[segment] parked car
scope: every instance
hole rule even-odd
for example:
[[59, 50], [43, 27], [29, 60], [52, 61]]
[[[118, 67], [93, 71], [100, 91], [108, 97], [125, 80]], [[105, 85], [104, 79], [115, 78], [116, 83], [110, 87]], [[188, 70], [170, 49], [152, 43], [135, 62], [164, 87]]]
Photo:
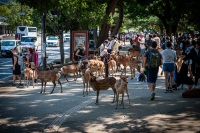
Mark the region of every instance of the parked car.
[[30, 45], [32, 47], [37, 49], [38, 48], [38, 44], [37, 37], [31, 36], [23, 36], [22, 35], [21, 40], [22, 45]]
[[47, 48], [48, 47], [53, 46], [59, 46], [59, 41], [57, 37], [48, 37], [46, 43]]
[[19, 48], [18, 49], [18, 52], [21, 53], [21, 41], [19, 40], [1, 40], [1, 56], [12, 56], [12, 54], [11, 50], [15, 47]]
[[64, 34], [64, 42], [70, 42], [70, 35], [71, 34], [68, 33]]

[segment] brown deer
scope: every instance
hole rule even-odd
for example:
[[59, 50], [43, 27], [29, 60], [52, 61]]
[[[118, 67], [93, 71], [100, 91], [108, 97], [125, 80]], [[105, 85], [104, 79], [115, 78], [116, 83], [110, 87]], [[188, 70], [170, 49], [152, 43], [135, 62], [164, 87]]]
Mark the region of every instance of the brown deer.
[[112, 70], [112, 78], [114, 74], [114, 72], [116, 77], [116, 72], [117, 66], [116, 65], [116, 61], [111, 58], [108, 62], [108, 68], [109, 74]]
[[130, 68], [131, 74], [131, 78], [132, 80], [135, 75], [135, 67], [140, 73], [140, 68], [139, 63], [141, 62], [135, 59], [129, 59], [132, 58], [127, 55], [122, 55], [118, 58], [118, 62], [123, 65], [124, 68], [121, 74], [121, 76], [122, 76], [124, 72], [126, 76], [126, 69], [129, 65]]
[[72, 65], [63, 66], [61, 69], [61, 74], [64, 75], [64, 78], [65, 76], [68, 83], [70, 81], [67, 79], [67, 75], [68, 77], [69, 73], [73, 73], [74, 75], [74, 81], [76, 81], [78, 77], [78, 73], [80, 69], [80, 64], [70, 64]]
[[140, 49], [138, 48], [129, 48], [128, 51], [130, 57], [134, 57], [138, 58], [140, 55]]
[[40, 93], [45, 92], [46, 87], [46, 83], [51, 81], [54, 85], [54, 86], [51, 92], [52, 94], [56, 85], [56, 82], [57, 80], [60, 85], [61, 89], [60, 93], [64, 92], [62, 90], [62, 85], [60, 81], [61, 74], [58, 72], [54, 70], [50, 70], [46, 71], [45, 70], [41, 71], [39, 71], [39, 67], [36, 67], [36, 70], [38, 74], [38, 76], [42, 84], [42, 87]]
[[34, 89], [34, 79], [33, 70], [30, 68], [26, 67], [24, 70], [24, 87], [25, 85], [25, 81], [28, 89], [29, 86], [29, 80], [32, 80], [33, 87]]
[[119, 108], [118, 107], [119, 95], [122, 94], [122, 99], [121, 104], [123, 104], [123, 110], [124, 108], [124, 100], [123, 102], [124, 96], [124, 91], [126, 91], [129, 103], [130, 106], [130, 101], [128, 91], [128, 86], [127, 88], [128, 81], [127, 83], [128, 76], [121, 76], [119, 80], [115, 85], [116, 91], [116, 108], [115, 109]]
[[113, 101], [114, 103], [116, 92], [115, 86], [116, 80], [114, 77], [109, 77], [104, 79], [98, 80], [96, 80], [96, 77], [92, 75], [92, 73], [90, 73], [91, 75], [91, 79], [90, 77], [89, 83], [93, 90], [96, 91], [96, 104], [98, 104], [99, 92], [102, 90], [109, 90], [107, 89], [112, 88], [113, 92], [114, 92], [114, 96]]
[[90, 75], [91, 72], [89, 68], [88, 69], [84, 70], [86, 69], [82, 69], [82, 73], [83, 87], [84, 87], [83, 90], [83, 96], [85, 96], [85, 90], [88, 96], [88, 88], [90, 92], [90, 88], [89, 81], [91, 76]]

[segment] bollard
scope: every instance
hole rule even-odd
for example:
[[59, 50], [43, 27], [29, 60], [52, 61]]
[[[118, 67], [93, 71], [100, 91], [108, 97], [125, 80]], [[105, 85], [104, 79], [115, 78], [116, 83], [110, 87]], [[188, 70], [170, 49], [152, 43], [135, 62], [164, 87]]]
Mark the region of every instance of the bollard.
[[108, 56], [106, 56], [105, 59], [105, 78], [108, 78]]

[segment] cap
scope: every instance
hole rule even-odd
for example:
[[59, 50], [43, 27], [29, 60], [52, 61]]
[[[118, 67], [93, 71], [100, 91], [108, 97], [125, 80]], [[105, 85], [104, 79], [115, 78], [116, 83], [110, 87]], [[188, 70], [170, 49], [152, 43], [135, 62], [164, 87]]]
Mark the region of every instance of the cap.
[[83, 44], [79, 44], [78, 46], [83, 46]]
[[105, 39], [104, 43], [108, 43], [107, 39], [106, 41]]

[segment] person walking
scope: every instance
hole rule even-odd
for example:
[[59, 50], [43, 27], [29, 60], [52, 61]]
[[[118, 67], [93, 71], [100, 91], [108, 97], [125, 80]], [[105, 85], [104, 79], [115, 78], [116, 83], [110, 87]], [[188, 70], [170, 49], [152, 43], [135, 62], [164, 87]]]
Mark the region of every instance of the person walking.
[[140, 45], [140, 54], [142, 58], [142, 61], [144, 61], [144, 56], [146, 47], [145, 44], [145, 40], [143, 32], [142, 34], [141, 32], [138, 42]]
[[198, 79], [200, 78], [200, 39], [197, 39], [195, 48], [192, 48], [188, 54], [189, 54], [189, 56], [192, 60], [192, 72], [195, 77], [195, 82], [193, 88], [197, 88]]
[[[174, 81], [174, 77], [175, 63], [177, 56], [176, 57], [176, 52], [172, 49], [172, 45], [171, 42], [166, 42], [166, 49], [162, 51], [161, 56], [162, 54], [163, 62], [163, 70], [165, 78], [165, 85], [166, 89], [165, 93], [172, 92], [173, 92], [172, 90], [172, 86], [174, 82], [172, 81]], [[170, 85], [168, 88], [168, 74], [170, 74]]]
[[158, 76], [159, 66], [161, 65], [162, 61], [162, 57], [160, 53], [158, 52], [156, 48], [157, 48], [157, 44], [154, 40], [151, 45], [151, 49], [150, 49], [145, 53], [143, 66], [143, 70], [147, 69], [146, 71], [147, 77], [148, 87], [150, 90], [152, 94], [151, 95], [151, 99], [149, 100], [153, 101], [155, 98], [155, 91], [157, 76]]
[[21, 82], [21, 69], [19, 64], [18, 63], [18, 53], [19, 55], [18, 50], [16, 46], [12, 51], [13, 55], [12, 57], [13, 69], [13, 81], [12, 85], [15, 86], [16, 78], [17, 77], [20, 82], [19, 85], [21, 86], [22, 85]]
[[[37, 68], [38, 65], [38, 54], [37, 49], [36, 51], [34, 47], [33, 49], [33, 53], [34, 59], [34, 63]], [[33, 72], [35, 72], [33, 74], [35, 78], [34, 82], [36, 83], [37, 81], [38, 76], [37, 71], [34, 70]]]

